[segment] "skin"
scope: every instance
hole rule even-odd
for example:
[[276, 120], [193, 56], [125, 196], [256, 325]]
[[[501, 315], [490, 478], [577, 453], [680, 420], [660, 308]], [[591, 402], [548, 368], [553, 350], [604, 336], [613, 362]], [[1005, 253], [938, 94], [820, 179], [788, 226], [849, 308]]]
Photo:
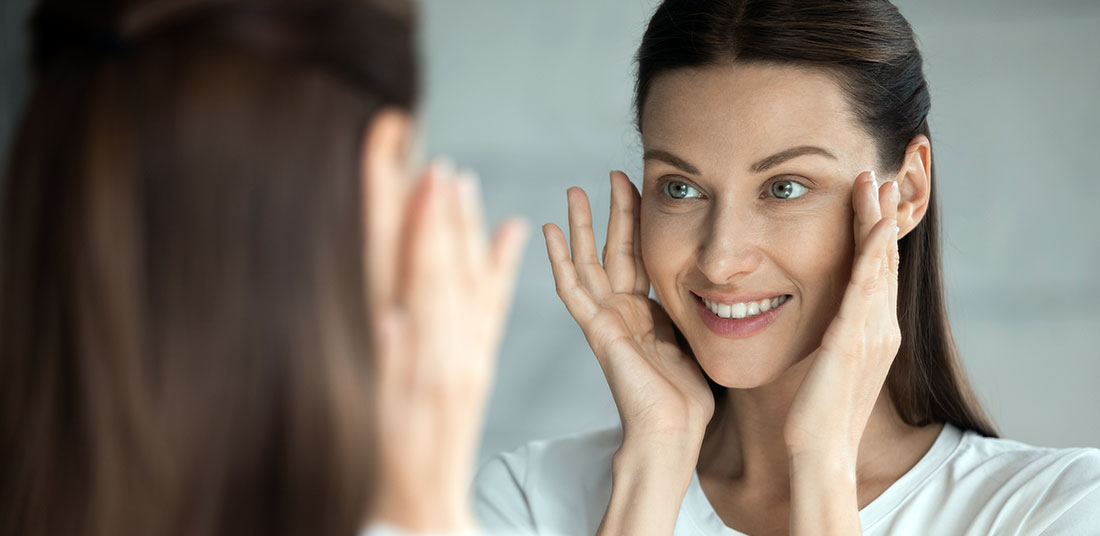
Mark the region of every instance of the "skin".
[[487, 232], [476, 180], [469, 172], [457, 172], [445, 162], [436, 162], [417, 175], [407, 155], [414, 129], [412, 119], [398, 111], [383, 111], [369, 125], [363, 149], [363, 180], [367, 278], [374, 337], [373, 357], [376, 375], [371, 416], [376, 424], [378, 462], [378, 499], [367, 519], [415, 532], [461, 532], [476, 528], [467, 493], [473, 469], [497, 353], [511, 301], [527, 234], [525, 222], [514, 219], [502, 223], [492, 238]]
[[[570, 189], [570, 242], [555, 225], [543, 227], [559, 294], [583, 330], [608, 379], [624, 427], [624, 441], [613, 461], [613, 494], [601, 528], [601, 534], [670, 534], [691, 476], [696, 470], [708, 499], [728, 526], [752, 534], [859, 534], [858, 511], [916, 463], [936, 438], [940, 425], [913, 428], [902, 423], [882, 386], [901, 341], [897, 318], [897, 240], [918, 225], [927, 207], [930, 188], [931, 145], [922, 135], [912, 139], [900, 169], [883, 169], [875, 140], [861, 127], [836, 79], [822, 71], [787, 66], [730, 64], [662, 73], [654, 81], [643, 112], [644, 180], [640, 196], [623, 173], [612, 173], [612, 207], [603, 259], [597, 258], [587, 197], [579, 188]], [[748, 338], [722, 337], [706, 328], [695, 302], [697, 296], [790, 296], [772, 325]], [[702, 372], [728, 390], [717, 408]], [[695, 358], [681, 351], [671, 336], [673, 323], [683, 332]], [[796, 195], [777, 198], [771, 188], [778, 182]], [[810, 146], [821, 150], [788, 153], [788, 149]], [[648, 299], [650, 281], [660, 304]], [[683, 198], [669, 196], [668, 184]]]

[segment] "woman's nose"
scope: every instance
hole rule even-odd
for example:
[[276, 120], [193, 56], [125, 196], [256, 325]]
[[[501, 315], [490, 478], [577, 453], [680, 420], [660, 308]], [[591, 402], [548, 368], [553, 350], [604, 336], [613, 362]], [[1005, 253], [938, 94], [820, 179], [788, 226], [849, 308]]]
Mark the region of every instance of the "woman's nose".
[[717, 285], [729, 284], [757, 269], [763, 259], [759, 244], [759, 230], [753, 225], [751, 216], [741, 211], [725, 210], [714, 214], [698, 253], [698, 268], [711, 282]]

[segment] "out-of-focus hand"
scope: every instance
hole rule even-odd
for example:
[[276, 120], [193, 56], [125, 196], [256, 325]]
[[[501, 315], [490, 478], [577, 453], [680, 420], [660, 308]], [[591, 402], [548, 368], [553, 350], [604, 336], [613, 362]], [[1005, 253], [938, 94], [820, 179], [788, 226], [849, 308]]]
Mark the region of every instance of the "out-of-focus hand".
[[487, 234], [476, 180], [470, 173], [454, 173], [447, 165], [431, 165], [410, 199], [398, 260], [399, 285], [395, 302], [375, 312], [375, 408], [380, 467], [378, 499], [372, 520], [413, 531], [461, 531], [475, 527], [468, 495], [486, 402], [528, 232], [525, 222], [513, 219], [501, 225], [491, 240]]

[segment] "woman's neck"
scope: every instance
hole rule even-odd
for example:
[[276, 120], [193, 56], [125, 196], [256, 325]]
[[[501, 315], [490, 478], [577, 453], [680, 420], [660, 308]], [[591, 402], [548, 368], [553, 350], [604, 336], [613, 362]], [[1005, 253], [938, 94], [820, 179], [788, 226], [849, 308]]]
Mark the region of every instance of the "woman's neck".
[[[700, 477], [710, 482], [722, 482], [768, 496], [789, 497], [789, 468], [784, 433], [786, 415], [805, 372], [806, 363], [799, 363], [780, 378], [766, 385], [750, 389], [728, 389], [719, 395], [714, 416], [706, 432], [697, 467]], [[857, 461], [857, 474], [861, 487], [876, 496], [890, 484], [910, 469], [927, 451], [938, 435], [941, 426], [912, 427], [903, 422], [884, 387], [880, 394], [861, 439]]]

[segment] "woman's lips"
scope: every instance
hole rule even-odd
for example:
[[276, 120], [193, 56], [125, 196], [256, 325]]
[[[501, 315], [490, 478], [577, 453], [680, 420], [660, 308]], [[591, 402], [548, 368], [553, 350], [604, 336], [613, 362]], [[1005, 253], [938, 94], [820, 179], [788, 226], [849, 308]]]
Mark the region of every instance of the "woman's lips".
[[704, 303], [702, 298], [694, 294], [692, 295], [697, 311], [706, 327], [719, 336], [726, 338], [748, 338], [761, 332], [771, 324], [785, 308], [792, 298], [788, 296], [786, 301], [773, 308], [754, 316], [743, 318], [722, 318], [711, 311]]

